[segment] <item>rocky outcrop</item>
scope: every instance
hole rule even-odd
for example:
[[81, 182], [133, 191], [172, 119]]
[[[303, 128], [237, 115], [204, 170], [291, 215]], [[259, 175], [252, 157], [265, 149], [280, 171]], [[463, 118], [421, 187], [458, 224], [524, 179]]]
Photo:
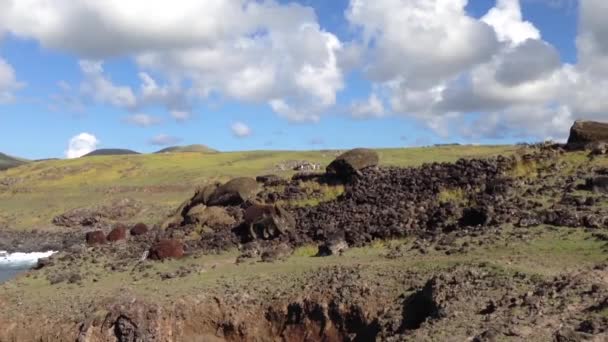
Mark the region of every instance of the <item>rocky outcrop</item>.
[[358, 148], [346, 152], [335, 159], [326, 169], [327, 173], [336, 175], [343, 178], [348, 178], [360, 173], [360, 171], [366, 168], [377, 166], [379, 162], [379, 158], [378, 153], [370, 149]]
[[231, 227], [237, 222], [233, 217], [229, 215], [225, 208], [221, 207], [207, 207], [203, 204], [199, 204], [189, 210], [185, 217], [185, 224], [192, 224], [200, 226], [207, 226], [212, 228], [227, 227]]
[[608, 142], [608, 123], [589, 121], [576, 121], [571, 128], [570, 134], [567, 145], [571, 148], [585, 148], [589, 143], [604, 142]]

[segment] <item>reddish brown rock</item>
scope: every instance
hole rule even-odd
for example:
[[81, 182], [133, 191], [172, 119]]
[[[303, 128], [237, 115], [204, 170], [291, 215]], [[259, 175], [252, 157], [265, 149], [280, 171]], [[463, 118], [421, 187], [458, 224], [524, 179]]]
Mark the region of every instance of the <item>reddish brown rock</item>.
[[130, 233], [133, 236], [139, 236], [148, 233], [149, 229], [147, 225], [143, 223], [137, 223], [131, 228]]
[[360, 171], [366, 168], [377, 166], [379, 162], [379, 156], [374, 150], [363, 148], [357, 148], [346, 152], [338, 157], [328, 166], [326, 170], [328, 174], [334, 174], [346, 178], [351, 177], [352, 175], [360, 173]]
[[114, 242], [124, 240], [126, 240], [127, 227], [125, 225], [121, 224], [116, 224], [110, 233], [107, 235], [106, 240], [110, 242]]
[[579, 120], [575, 122], [571, 129], [568, 141], [568, 146], [575, 148], [585, 147], [587, 144], [599, 142], [608, 142], [608, 123]]
[[162, 239], [150, 248], [148, 257], [153, 260], [162, 260], [170, 258], [179, 258], [183, 257], [184, 253], [184, 247], [183, 243], [177, 240], [171, 239]]
[[104, 232], [100, 230], [96, 230], [98, 231], [93, 231], [86, 233], [85, 237], [87, 245], [97, 245], [106, 243], [106, 238]]

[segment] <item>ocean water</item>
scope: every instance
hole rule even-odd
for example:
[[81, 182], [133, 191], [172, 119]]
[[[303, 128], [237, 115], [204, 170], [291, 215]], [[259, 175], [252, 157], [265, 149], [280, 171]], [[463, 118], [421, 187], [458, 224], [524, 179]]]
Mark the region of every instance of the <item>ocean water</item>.
[[37, 263], [38, 259], [50, 256], [56, 252], [52, 251], [31, 253], [8, 253], [4, 251], [0, 251], [0, 283], [2, 283], [29, 269]]

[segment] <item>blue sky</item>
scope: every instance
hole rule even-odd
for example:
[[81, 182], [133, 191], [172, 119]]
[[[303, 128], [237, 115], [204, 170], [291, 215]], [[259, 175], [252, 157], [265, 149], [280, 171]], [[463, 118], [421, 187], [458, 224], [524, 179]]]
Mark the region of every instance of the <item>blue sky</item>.
[[[293, 1], [278, 2], [263, 2], [266, 9], [281, 9], [297, 18], [294, 27], [300, 30], [303, 23], [315, 22], [320, 27], [312, 30], [310, 44], [300, 36], [287, 36], [271, 43], [268, 54], [271, 66], [255, 77], [264, 77], [271, 70], [280, 74], [266, 92], [265, 83], [253, 83], [253, 88], [241, 89], [242, 81], [229, 64], [210, 67], [197, 59], [195, 63], [167, 61], [176, 56], [190, 56], [172, 46], [171, 39], [158, 43], [152, 41], [140, 49], [130, 49], [129, 32], [124, 33], [126, 46], [114, 50], [111, 44], [123, 31], [113, 32], [101, 50], [93, 53], [73, 33], [59, 32], [49, 24], [47, 32], [29, 28], [22, 11], [28, 10], [14, 5], [0, 24], [0, 57], [15, 75], [5, 92], [10, 98], [0, 102], [0, 151], [29, 158], [65, 157], [70, 138], [86, 132], [97, 138], [88, 148], [128, 148], [143, 152], [155, 151], [170, 144], [205, 144], [221, 150], [350, 148], [358, 146], [395, 147], [454, 142], [469, 143], [508, 143], [565, 137], [568, 122], [581, 116], [603, 119], [603, 108], [589, 109], [578, 103], [578, 97], [565, 101], [559, 90], [547, 98], [545, 89], [555, 89], [551, 82], [572, 72], [582, 75], [592, 67], [581, 67], [576, 41], [583, 16], [575, 1], [505, 0], [502, 9], [492, 0], [469, 1], [463, 13], [452, 9], [430, 34], [462, 31], [463, 51], [486, 48], [477, 40], [489, 31], [488, 54], [458, 60], [459, 45], [454, 53], [454, 68], [437, 67], [452, 63], [451, 55], [434, 54], [433, 46], [427, 47], [430, 62], [436, 57], [436, 65], [423, 63], [425, 50], [412, 48], [419, 38], [405, 28], [401, 37], [398, 18], [389, 17], [391, 10], [408, 11], [414, 7], [443, 0], [379, 1], [384, 7], [365, 10], [375, 2], [360, 0], [301, 0], [298, 8], [293, 8]], [[508, 76], [529, 68], [538, 69], [534, 58], [542, 53], [550, 57], [552, 51], [558, 52], [559, 64], [530, 80], [500, 87], [505, 93], [482, 94], [474, 85], [490, 69], [509, 65]], [[190, 40], [187, 49], [207, 49], [210, 44], [227, 60], [232, 57], [229, 46], [254, 33], [237, 27], [229, 37], [201, 34], [200, 44], [191, 32], [176, 31], [175, 37]], [[145, 72], [160, 86], [173, 84], [171, 95], [149, 100], [141, 93], [141, 72]], [[411, 102], [412, 96], [434, 96], [436, 89], [453, 89], [461, 97], [449, 104], [443, 98], [430, 107], [429, 101]], [[293, 34], [288, 23], [274, 23], [274, 17], [260, 24], [262, 35]], [[299, 70], [294, 60], [321, 66], [305, 79], [314, 86], [292, 80], [291, 73]], [[485, 24], [483, 17], [496, 6], [498, 16], [511, 18], [515, 8], [522, 17], [509, 24]], [[61, 1], [52, 14], [72, 28], [68, 14], [69, 2]], [[130, 90], [136, 104], [123, 105], [112, 98], [121, 87]], [[334, 37], [341, 45], [333, 51], [338, 61], [322, 52]], [[269, 104], [279, 98], [295, 112], [285, 112]], [[187, 119], [177, 120], [169, 113], [177, 108], [189, 113]], [[87, 74], [81, 62], [87, 60], [102, 68]], [[86, 37], [87, 28], [82, 29], [85, 40], [105, 39], [93, 31]], [[475, 24], [459, 26], [440, 26], [453, 19], [455, 24], [466, 20]], [[462, 110], [462, 98], [471, 96], [475, 104]], [[249, 57], [252, 64], [268, 56], [255, 52]], [[527, 50], [522, 47], [526, 38], [540, 42]], [[546, 88], [520, 91], [516, 87], [540, 87], [541, 82], [547, 82]], [[104, 81], [111, 85], [106, 97], [99, 88]], [[397, 44], [395, 49], [382, 49], [383, 41]], [[551, 122], [546, 129], [530, 129], [542, 122]], [[239, 133], [234, 129], [237, 122], [249, 128]], [[363, 12], [354, 13], [354, 2], [360, 2]], [[111, 17], [111, 10], [99, 9], [101, 16]], [[594, 61], [606, 58], [595, 50]], [[248, 69], [239, 60], [233, 68]], [[590, 24], [584, 31], [602, 30]], [[145, 53], [154, 56], [153, 62], [144, 59]], [[592, 85], [605, 81], [589, 78]], [[582, 0], [592, 6], [599, 2]], [[203, 5], [200, 16], [208, 14]], [[389, 72], [374, 74], [375, 69]], [[603, 42], [590, 41], [600, 47]], [[447, 70], [435, 73], [434, 68]]]

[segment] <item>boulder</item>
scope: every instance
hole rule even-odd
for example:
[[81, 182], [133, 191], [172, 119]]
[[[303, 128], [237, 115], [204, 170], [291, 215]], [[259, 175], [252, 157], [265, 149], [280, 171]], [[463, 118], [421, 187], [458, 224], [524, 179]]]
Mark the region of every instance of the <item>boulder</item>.
[[126, 240], [127, 228], [125, 225], [121, 224], [116, 224], [114, 227], [107, 236], [106, 239], [109, 242], [114, 242], [122, 240]]
[[99, 230], [88, 232], [87, 232], [85, 236], [86, 241], [87, 245], [97, 245], [106, 243], [106, 237], [103, 231]]
[[152, 246], [149, 250], [148, 258], [154, 260], [162, 260], [172, 258], [179, 258], [183, 257], [184, 253], [184, 247], [183, 243], [177, 240], [173, 239], [162, 239]]
[[209, 198], [207, 202], [207, 206], [220, 206], [239, 205], [252, 198], [256, 195], [259, 190], [258, 185], [255, 179], [246, 177], [240, 177], [232, 180], [218, 187]]
[[344, 239], [332, 239], [327, 241], [319, 246], [317, 256], [324, 256], [341, 255], [344, 251], [348, 249], [348, 245]]
[[586, 185], [584, 186], [588, 189], [586, 190], [592, 191], [596, 193], [601, 193], [608, 194], [608, 176], [595, 176], [597, 177], [593, 177], [586, 180]]
[[246, 209], [244, 215], [244, 223], [248, 230], [249, 237], [255, 240], [256, 239], [261, 238], [267, 240], [273, 239], [294, 229], [296, 223], [293, 216], [279, 205], [272, 205], [254, 204]]
[[342, 177], [347, 178], [360, 173], [360, 171], [366, 168], [377, 166], [379, 162], [379, 158], [378, 153], [370, 149], [358, 148], [346, 152], [336, 158], [326, 169], [327, 173], [336, 175]]
[[207, 207], [203, 204], [199, 204], [188, 211], [185, 218], [185, 222], [189, 224], [194, 224], [202, 226], [206, 226], [214, 228], [217, 227], [233, 226], [236, 222], [236, 221], [233, 217], [229, 215], [225, 208], [221, 207]]
[[140, 236], [148, 233], [149, 229], [147, 225], [143, 223], [137, 223], [131, 228], [130, 233], [133, 236]]
[[608, 123], [604, 123], [591, 121], [579, 121], [581, 120], [575, 122], [571, 129], [567, 145], [572, 148], [583, 148], [590, 143], [599, 142], [608, 142]]

